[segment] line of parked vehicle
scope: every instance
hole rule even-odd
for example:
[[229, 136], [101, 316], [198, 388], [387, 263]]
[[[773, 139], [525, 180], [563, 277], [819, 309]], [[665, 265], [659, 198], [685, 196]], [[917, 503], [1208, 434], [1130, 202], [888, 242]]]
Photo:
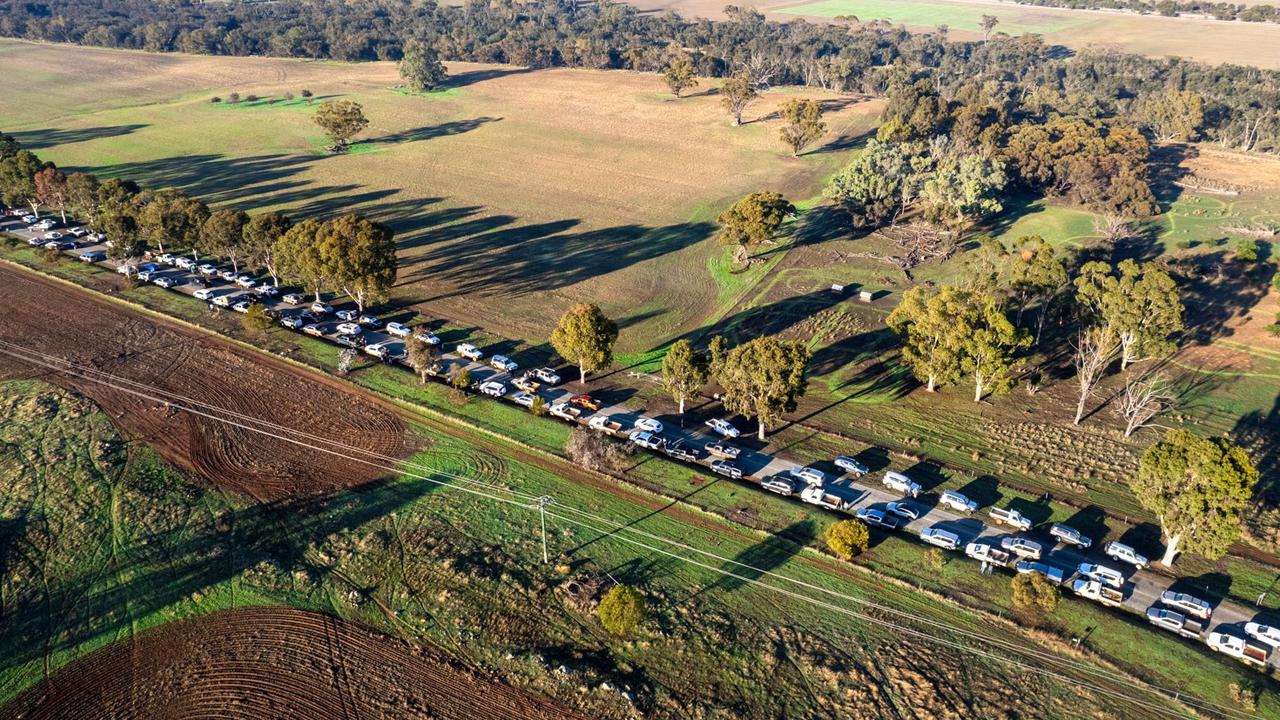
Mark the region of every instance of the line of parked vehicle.
[[[739, 460], [744, 451], [730, 442], [742, 434], [728, 419], [712, 418], [704, 422], [709, 439], [681, 431], [676, 438], [665, 437], [663, 422], [643, 415], [629, 422], [625, 413], [612, 412], [591, 395], [564, 393], [549, 398], [548, 412], [552, 416], [707, 469], [732, 480], [747, 480], [770, 492], [854, 517], [888, 532], [902, 530], [931, 514], [909, 501], [922, 495], [923, 487], [902, 472], [884, 471], [879, 484], [901, 497], [885, 503], [866, 503], [870, 493], [853, 482], [869, 473], [866, 465], [852, 456], [838, 456], [832, 462], [843, 474], [831, 479], [817, 467], [794, 465], [770, 456], [758, 476], [745, 471]], [[164, 253], [138, 265], [120, 264], [116, 270], [165, 289], [182, 291], [213, 305], [245, 313], [256, 302], [277, 305], [270, 310], [283, 327], [363, 350], [384, 361], [408, 366], [403, 341], [411, 335], [438, 347], [442, 341], [425, 327], [383, 322], [373, 314], [335, 307], [299, 293], [280, 294], [274, 283], [185, 256]], [[965, 555], [981, 563], [985, 572], [998, 566], [1019, 573], [1037, 573], [1087, 599], [1117, 608], [1130, 604], [1132, 587], [1121, 570], [1085, 560], [1064, 568], [1047, 561], [1045, 544], [1022, 534], [1031, 532], [1034, 523], [1013, 508], [991, 507], [987, 514], [992, 526], [1007, 527], [1016, 533], [999, 537], [982, 537], [988, 526], [978, 521], [979, 530], [963, 538], [950, 517], [917, 530], [921, 542]], [[453, 348], [454, 357], [481, 364], [498, 374], [479, 377], [471, 388], [482, 394], [531, 409], [539, 397], [561, 383], [561, 376], [550, 366], [519, 372], [518, 364], [500, 353], [488, 357], [474, 344], [462, 343]], [[1166, 589], [1145, 611], [1149, 623], [1188, 638], [1203, 639], [1213, 612], [1211, 604], [1189, 594]], [[1205, 641], [1213, 649], [1254, 664], [1268, 665], [1280, 640], [1280, 629], [1257, 621], [1243, 623], [1243, 633], [1211, 632]], [[29, 232], [46, 231], [28, 242], [68, 253], [82, 244], [110, 242], [79, 227], [58, 234], [56, 221], [28, 223]], [[1066, 524], [1054, 523], [1047, 534], [1056, 543], [1083, 551], [1091, 548], [1094, 541]], [[937, 506], [967, 517], [978, 510], [978, 504], [958, 491], [944, 490], [937, 495]], [[1149, 561], [1129, 546], [1112, 540], [1102, 550], [1111, 559], [1142, 571]], [[105, 262], [106, 252], [92, 247], [79, 254], [81, 261]], [[443, 362], [427, 374], [448, 380]], [[790, 467], [770, 474], [762, 471], [779, 462]], [[231, 293], [212, 285], [220, 281], [233, 287]]]

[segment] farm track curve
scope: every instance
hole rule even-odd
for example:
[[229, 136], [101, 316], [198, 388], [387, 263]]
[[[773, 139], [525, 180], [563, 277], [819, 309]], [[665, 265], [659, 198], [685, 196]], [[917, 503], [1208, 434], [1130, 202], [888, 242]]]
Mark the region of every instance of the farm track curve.
[[325, 615], [284, 607], [255, 607], [220, 612], [200, 618], [170, 623], [90, 654], [17, 697], [0, 714], [26, 720], [100, 718], [151, 718], [277, 720], [355, 720], [369, 718], [429, 718], [436, 720], [577, 719], [581, 716], [528, 692], [471, 673], [393, 639]]

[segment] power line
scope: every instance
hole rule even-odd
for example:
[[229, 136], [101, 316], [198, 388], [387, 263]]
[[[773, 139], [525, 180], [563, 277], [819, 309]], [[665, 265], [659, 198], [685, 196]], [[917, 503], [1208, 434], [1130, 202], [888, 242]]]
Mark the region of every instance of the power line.
[[[1115, 677], [1096, 667], [996, 640], [943, 623], [925, 620], [893, 608], [817, 586], [624, 525], [618, 525], [608, 530], [590, 525], [581, 519], [542, 509], [556, 518], [678, 560], [856, 618], [977, 655], [1030, 670], [1150, 708], [1158, 706], [1015, 660], [845, 608], [789, 590], [761, 582], [758, 576], [768, 576], [843, 599], [998, 647], [1115, 681]], [[478, 482], [452, 473], [422, 467], [414, 463], [313, 436], [275, 423], [221, 408], [152, 386], [83, 366], [68, 360], [0, 340], [0, 346], [17, 348], [18, 352], [0, 347], [0, 352], [30, 363], [153, 400], [160, 396], [172, 397], [236, 417], [351, 451], [387, 459], [393, 463], [430, 471], [434, 474], [473, 484]], [[196, 415], [339, 457], [463, 491], [523, 509], [535, 508], [541, 497], [506, 489], [508, 493], [534, 499], [533, 505], [425, 476], [405, 472], [403, 468], [383, 465], [270, 431], [170, 402], [173, 406]], [[760, 574], [751, 578], [620, 535], [623, 531], [632, 533]], [[1146, 682], [1142, 688], [1133, 683], [1125, 683], [1189, 705], [1240, 717], [1254, 717], [1236, 709], [1191, 697]], [[577, 515], [612, 525], [617, 521], [564, 505], [556, 505]], [[51, 360], [43, 361], [29, 356]]]

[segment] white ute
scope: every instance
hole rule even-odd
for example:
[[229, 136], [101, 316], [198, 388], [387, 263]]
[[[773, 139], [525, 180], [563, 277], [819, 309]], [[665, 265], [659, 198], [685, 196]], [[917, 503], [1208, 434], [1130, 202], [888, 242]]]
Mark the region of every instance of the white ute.
[[923, 488], [904, 474], [893, 471], [886, 471], [881, 479], [884, 486], [902, 493], [904, 496], [917, 497]]
[[1112, 568], [1103, 565], [1085, 562], [1078, 565], [1077, 571], [1081, 576], [1116, 589], [1122, 589], [1125, 583], [1125, 579], [1122, 573]]
[[993, 508], [989, 509], [989, 517], [998, 524], [1009, 526], [1021, 531], [1025, 532], [1030, 530], [1032, 525], [1030, 520], [1021, 515], [1018, 511], [1006, 508]]
[[1001, 547], [1006, 550], [1020, 557], [1028, 559], [1037, 560], [1041, 558], [1042, 554], [1042, 547], [1039, 543], [1023, 537], [1017, 536], [1007, 536], [1001, 539]]
[[458, 344], [455, 350], [458, 355], [473, 361], [478, 361], [482, 359], [484, 355], [480, 350], [473, 345], [468, 343]]
[[1265, 667], [1269, 661], [1272, 650], [1271, 646], [1252, 640], [1247, 640], [1237, 636], [1219, 632], [1211, 632], [1208, 637], [1207, 644], [1214, 650], [1245, 661]]
[[740, 437], [740, 431], [728, 421], [720, 418], [714, 418], [706, 421], [704, 424], [715, 432], [724, 437], [732, 439]]

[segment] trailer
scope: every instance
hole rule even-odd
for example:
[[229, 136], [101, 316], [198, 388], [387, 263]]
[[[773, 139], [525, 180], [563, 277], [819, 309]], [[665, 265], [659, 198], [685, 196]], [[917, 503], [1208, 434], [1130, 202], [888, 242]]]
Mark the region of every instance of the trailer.
[[1107, 606], [1118, 607], [1124, 604], [1126, 596], [1123, 590], [1113, 588], [1098, 581], [1081, 577], [1073, 580], [1070, 586], [1073, 592], [1083, 597], [1090, 599]]

